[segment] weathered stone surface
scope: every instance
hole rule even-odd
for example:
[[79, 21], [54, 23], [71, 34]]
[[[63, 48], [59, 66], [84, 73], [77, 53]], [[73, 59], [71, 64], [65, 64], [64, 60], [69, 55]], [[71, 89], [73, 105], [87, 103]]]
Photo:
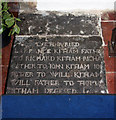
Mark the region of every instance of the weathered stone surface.
[[21, 29], [21, 33], [19, 34], [26, 35], [38, 35], [36, 34], [43, 35], [41, 34], [49, 35], [53, 34], [62, 35], [98, 35], [99, 33], [99, 27], [98, 23], [99, 19], [98, 19], [97, 15], [92, 15], [84, 14], [76, 15], [69, 13], [62, 13], [56, 12], [58, 13], [52, 12], [44, 12], [39, 14], [30, 14], [22, 13], [19, 15], [19, 19], [20, 17], [22, 21], [19, 24], [19, 25]]
[[11, 61], [8, 78], [6, 94], [98, 94], [107, 93], [106, 81], [105, 74], [105, 69], [103, 57], [103, 51], [101, 45], [102, 45], [102, 41], [101, 37], [96, 36], [90, 37], [78, 37], [80, 36], [72, 37], [61, 36], [63, 37], [58, 36], [60, 37], [17, 37], [15, 41], [12, 54]]

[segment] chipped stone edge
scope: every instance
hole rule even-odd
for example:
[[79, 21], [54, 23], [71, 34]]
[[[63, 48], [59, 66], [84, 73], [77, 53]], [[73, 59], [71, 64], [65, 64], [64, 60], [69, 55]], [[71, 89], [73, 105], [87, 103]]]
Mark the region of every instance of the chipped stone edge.
[[101, 38], [102, 38], [102, 45], [103, 47], [106, 46], [105, 43], [103, 36], [103, 32], [101, 23], [102, 21], [101, 15], [99, 18], [98, 25], [99, 23], [100, 32], [99, 30], [100, 34]]

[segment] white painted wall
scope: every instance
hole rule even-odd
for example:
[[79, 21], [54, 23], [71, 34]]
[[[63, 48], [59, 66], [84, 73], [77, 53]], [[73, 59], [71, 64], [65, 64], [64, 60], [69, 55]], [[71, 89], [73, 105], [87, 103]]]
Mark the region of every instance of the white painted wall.
[[37, 9], [40, 10], [80, 10], [78, 9], [83, 10], [106, 10], [104, 9], [114, 10], [114, 3], [116, 0], [37, 0], [38, 4], [37, 5]]

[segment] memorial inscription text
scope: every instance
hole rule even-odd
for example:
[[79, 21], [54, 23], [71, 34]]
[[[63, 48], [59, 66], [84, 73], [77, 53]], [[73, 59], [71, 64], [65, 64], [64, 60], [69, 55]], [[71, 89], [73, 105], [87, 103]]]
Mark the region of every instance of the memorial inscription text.
[[7, 94], [74, 94], [99, 93], [106, 93], [105, 88], [106, 90], [105, 76], [103, 58], [103, 52], [101, 46], [102, 45], [101, 38], [97, 36], [93, 37], [65, 37], [45, 38], [33, 37], [22, 39], [18, 37], [16, 39], [11, 60], [7, 85]]

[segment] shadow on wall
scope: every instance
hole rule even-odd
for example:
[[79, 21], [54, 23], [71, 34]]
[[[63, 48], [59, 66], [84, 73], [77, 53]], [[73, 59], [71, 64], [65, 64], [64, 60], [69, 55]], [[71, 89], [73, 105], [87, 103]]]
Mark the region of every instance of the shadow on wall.
[[116, 11], [116, 0], [114, 3], [114, 11]]

